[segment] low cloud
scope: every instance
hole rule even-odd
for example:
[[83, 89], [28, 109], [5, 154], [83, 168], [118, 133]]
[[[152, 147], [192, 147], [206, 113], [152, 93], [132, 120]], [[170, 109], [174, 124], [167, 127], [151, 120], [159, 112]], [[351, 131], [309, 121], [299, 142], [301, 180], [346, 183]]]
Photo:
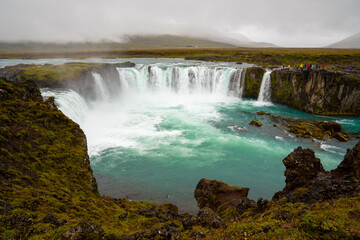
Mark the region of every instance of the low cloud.
[[274, 0], [270, 1], [266, 0], [249, 1], [229, 0], [220, 1], [202, 0], [192, 1], [188, 0], [178, 1], [159, 0], [147, 1], [143, 0], [131, 1], [104, 0], [100, 1], [90, 0], [51, 0], [0, 0], [0, 41], [39, 41], [58, 42], [81, 41], [98, 41], [102, 40], [121, 41], [126, 34], [172, 34], [209, 37], [222, 35], [243, 40], [247, 40], [269, 42], [282, 46], [324, 46], [335, 42], [360, 31], [360, 16], [358, 12], [360, 8], [360, 0], [324, 0], [312, 1], [308, 0], [296, 1]]

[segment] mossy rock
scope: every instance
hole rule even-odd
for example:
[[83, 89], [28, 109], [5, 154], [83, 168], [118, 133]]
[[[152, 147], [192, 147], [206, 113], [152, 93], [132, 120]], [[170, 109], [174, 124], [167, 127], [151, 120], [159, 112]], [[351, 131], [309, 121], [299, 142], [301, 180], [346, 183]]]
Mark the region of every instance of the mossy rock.
[[266, 115], [271, 115], [271, 113], [267, 113], [264, 111], [260, 111], [256, 112], [256, 115], [261, 115], [259, 116]]
[[345, 134], [341, 132], [339, 132], [335, 134], [334, 137], [338, 140], [342, 142], [347, 142], [348, 140], [348, 136]]
[[262, 122], [261, 124], [260, 122], [256, 120], [253, 120], [248, 124], [252, 126], [261, 127], [262, 126]]
[[310, 138], [312, 137], [321, 140], [325, 140], [325, 136], [338, 139], [340, 141], [348, 141], [348, 137], [345, 133], [341, 132], [341, 125], [335, 122], [331, 122], [321, 121], [320, 122], [314, 121], [297, 121], [293, 123], [284, 123], [282, 124], [289, 128], [289, 132], [296, 134], [297, 137]]

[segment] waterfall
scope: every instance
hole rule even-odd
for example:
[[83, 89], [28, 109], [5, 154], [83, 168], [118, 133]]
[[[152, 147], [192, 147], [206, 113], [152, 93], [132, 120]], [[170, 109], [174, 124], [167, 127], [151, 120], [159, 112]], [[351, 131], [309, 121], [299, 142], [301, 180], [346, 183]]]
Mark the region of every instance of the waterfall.
[[[233, 95], [237, 97], [242, 95], [243, 88], [244, 70], [236, 68], [228, 67], [193, 66], [176, 66], [172, 65], [168, 66], [150, 65], [144, 65], [133, 68], [118, 68], [119, 75], [120, 79], [119, 80], [123, 91], [136, 90], [141, 92], [152, 91], [173, 92], [177, 94], [195, 94], [199, 93], [204, 94], [209, 94], [222, 96], [226, 96], [230, 90], [229, 84], [235, 72], [237, 73], [236, 88], [236, 94]], [[100, 75], [95, 74], [94, 79], [96, 78], [98, 88], [102, 96], [106, 93], [106, 88], [101, 83]]]
[[87, 113], [89, 109], [88, 106], [83, 98], [76, 92], [72, 90], [65, 90], [45, 89], [41, 89], [42, 95], [46, 97], [53, 96], [55, 97], [55, 102], [59, 109], [67, 116], [75, 122], [79, 124], [80, 124], [84, 121], [86, 113]]
[[109, 93], [105, 82], [104, 81], [104, 80], [100, 74], [93, 72], [92, 74], [95, 84], [96, 89], [95, 90], [98, 98], [102, 100], [108, 99], [109, 97]]
[[270, 102], [271, 100], [271, 79], [270, 77], [271, 71], [266, 71], [263, 76], [261, 84], [260, 91], [258, 97], [258, 101], [261, 102]]
[[234, 69], [231, 74], [229, 86], [229, 94], [234, 96], [237, 97], [242, 98], [243, 93], [244, 89], [244, 83], [245, 79], [246, 69]]
[[241, 71], [241, 76], [239, 89], [238, 96], [240, 98], [242, 98], [244, 91], [245, 84], [246, 68]]

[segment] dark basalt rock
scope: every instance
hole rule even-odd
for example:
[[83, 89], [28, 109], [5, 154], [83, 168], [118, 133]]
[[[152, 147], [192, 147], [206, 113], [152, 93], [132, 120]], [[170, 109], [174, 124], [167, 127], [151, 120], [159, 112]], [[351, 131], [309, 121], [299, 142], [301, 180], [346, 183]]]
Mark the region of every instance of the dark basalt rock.
[[51, 96], [52, 97], [48, 97], [44, 102], [44, 105], [45, 103], [48, 107], [52, 108], [52, 107], [56, 108], [55, 101], [55, 97]]
[[331, 173], [335, 178], [352, 179], [360, 179], [360, 142], [359, 142], [350, 150], [349, 148], [348, 150], [344, 158], [344, 159], [335, 170], [331, 171]]
[[324, 122], [320, 122], [320, 126], [325, 130], [323, 131], [330, 131], [331, 133], [335, 133], [343, 131], [342, 130], [342, 128], [340, 124], [334, 121], [327, 122], [323, 121]]
[[70, 227], [70, 229], [61, 236], [61, 240], [75, 240], [94, 239], [101, 239], [104, 235], [104, 230], [99, 225], [95, 225], [90, 222], [84, 221], [74, 227]]
[[251, 208], [256, 206], [256, 203], [252, 200], [251, 200], [246, 197], [242, 197], [244, 198], [239, 199], [236, 209], [239, 214], [241, 214], [247, 211], [247, 209]]
[[197, 215], [198, 219], [198, 222], [201, 226], [206, 227], [216, 228], [225, 227], [225, 225], [220, 217], [211, 209], [207, 207], [205, 207], [201, 209]]
[[263, 115], [271, 115], [271, 113], [267, 113], [264, 111], [259, 111], [255, 113], [257, 114], [256, 115], [262, 116]]
[[174, 219], [179, 219], [180, 217], [179, 213], [178, 215], [178, 210], [176, 206], [171, 204], [168, 204], [166, 205], [173, 206], [177, 209], [170, 208], [165, 210], [159, 209], [154, 206], [150, 209], [146, 210], [142, 210], [133, 212], [132, 213], [137, 215], [141, 215], [149, 218], [154, 217], [159, 219], [165, 222]]
[[286, 185], [283, 191], [291, 191], [297, 188], [305, 186], [308, 182], [314, 180], [320, 172], [324, 173], [325, 171], [321, 163], [319, 158], [316, 158], [313, 150], [309, 149], [303, 149], [299, 147], [296, 149], [283, 160], [283, 162], [286, 168], [285, 173], [286, 181], [285, 179]]
[[323, 70], [307, 70], [301, 71], [285, 69], [280, 69], [272, 71], [271, 75], [271, 100], [276, 103], [280, 103], [299, 110], [314, 114], [323, 115], [347, 115], [360, 116], [360, 106], [359, 102], [360, 98], [360, 77], [356, 74], [350, 74], [342, 72], [338, 72]]
[[67, 222], [65, 219], [61, 220], [59, 220], [54, 216], [52, 214], [48, 214], [39, 222], [44, 223], [49, 223], [55, 225], [57, 227], [59, 227], [63, 225]]
[[286, 186], [282, 191], [278, 192], [273, 196], [273, 200], [277, 200], [283, 197], [292, 202], [297, 202], [299, 201], [309, 203], [328, 200], [343, 197], [353, 196], [355, 193], [360, 192], [360, 183], [359, 179], [360, 175], [360, 141], [354, 148], [348, 151], [343, 160], [338, 167], [330, 172], [325, 171], [319, 159], [315, 157], [314, 152], [309, 149], [303, 149], [300, 147], [296, 149], [283, 160], [285, 167]]
[[170, 240], [175, 240], [180, 239], [180, 235], [181, 233], [177, 226], [176, 225], [172, 223], [173, 224], [167, 224], [159, 228], [154, 229], [149, 232], [142, 231], [134, 234], [120, 237], [121, 238], [114, 237], [107, 235], [103, 237], [103, 239], [110, 240], [137, 240], [141, 239], [145, 240], [146, 239], [151, 240], [149, 239]]
[[229, 186], [229, 185], [220, 181], [206, 179], [204, 178], [199, 181], [196, 187], [194, 194], [198, 205], [200, 209], [205, 208], [203, 207], [208, 207], [215, 211], [227, 209], [236, 209], [239, 199], [243, 198], [248, 196], [249, 188], [242, 188], [233, 186]]

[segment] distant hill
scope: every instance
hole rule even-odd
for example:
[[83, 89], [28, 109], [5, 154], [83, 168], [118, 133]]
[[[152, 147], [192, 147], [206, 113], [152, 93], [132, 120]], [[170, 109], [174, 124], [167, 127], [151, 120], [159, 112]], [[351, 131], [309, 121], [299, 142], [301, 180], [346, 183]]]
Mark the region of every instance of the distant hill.
[[220, 37], [210, 39], [184, 36], [166, 35], [127, 35], [122, 42], [112, 42], [108, 41], [96, 42], [80, 42], [58, 43], [28, 42], [0, 42], [0, 52], [12, 52], [35, 51], [42, 51], [53, 50], [57, 51], [70, 50], [117, 50], [140, 49], [174, 48], [226, 48], [249, 47], [273, 47], [276, 46], [268, 43], [262, 43], [247, 41], [243, 38], [239, 41], [233, 38], [218, 36]]
[[360, 48], [360, 32], [358, 33], [353, 35], [340, 41], [335, 43], [328, 46], [326, 47], [333, 48]]

